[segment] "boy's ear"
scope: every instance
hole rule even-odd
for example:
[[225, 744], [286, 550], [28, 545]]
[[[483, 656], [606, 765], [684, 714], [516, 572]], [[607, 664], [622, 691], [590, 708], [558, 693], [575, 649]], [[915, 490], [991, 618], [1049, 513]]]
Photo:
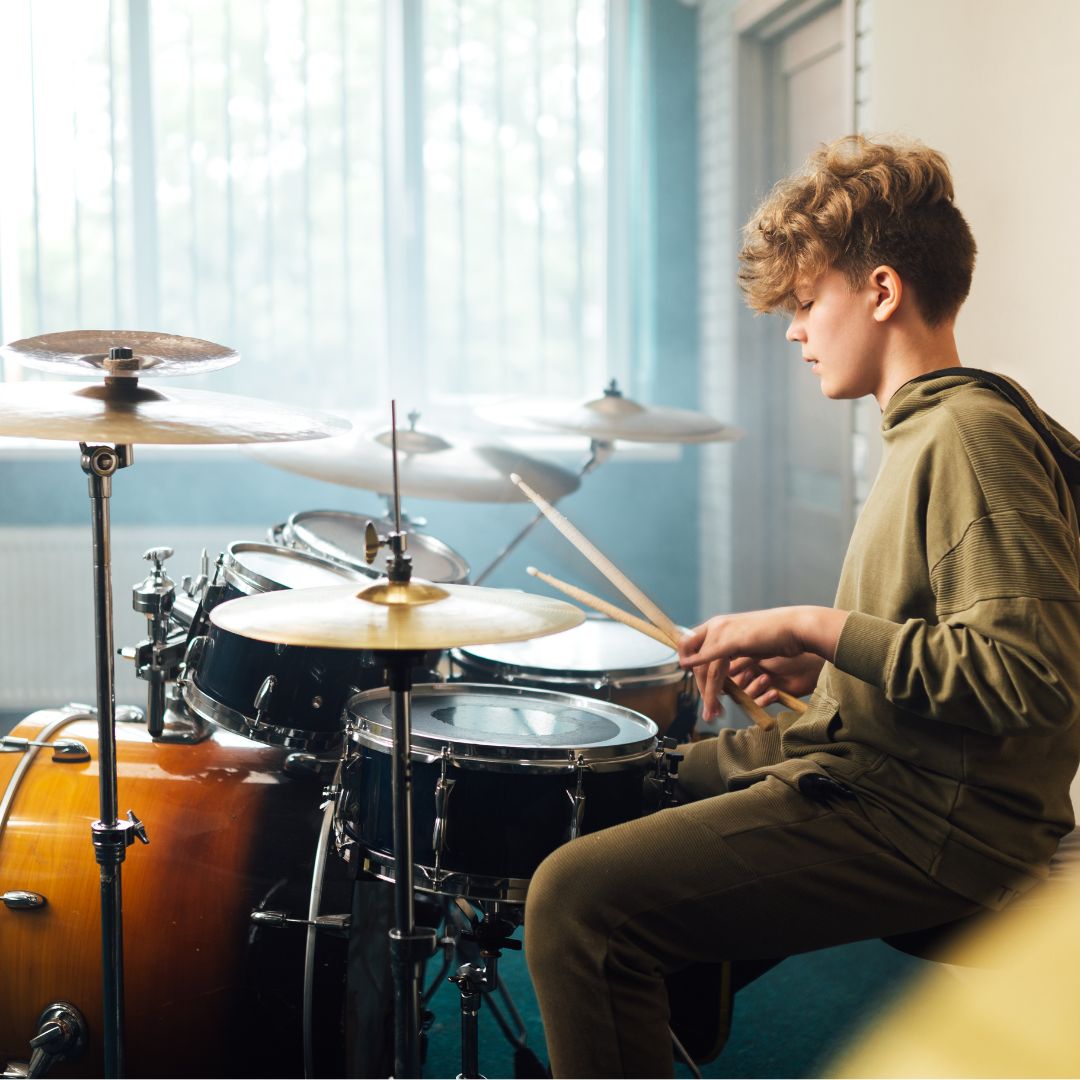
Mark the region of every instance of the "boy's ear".
[[870, 273], [869, 285], [874, 301], [873, 318], [879, 322], [884, 322], [891, 318], [899, 308], [903, 294], [903, 284], [901, 278], [891, 266], [881, 264]]

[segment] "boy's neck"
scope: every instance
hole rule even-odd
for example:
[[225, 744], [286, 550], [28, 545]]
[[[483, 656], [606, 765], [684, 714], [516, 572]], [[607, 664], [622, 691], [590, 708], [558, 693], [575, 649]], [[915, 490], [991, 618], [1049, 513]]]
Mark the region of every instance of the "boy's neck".
[[937, 327], [928, 327], [921, 317], [890, 328], [892, 336], [882, 361], [880, 381], [874, 395], [883, 413], [895, 391], [915, 377], [942, 369], [961, 366], [954, 331], [954, 322], [950, 321]]

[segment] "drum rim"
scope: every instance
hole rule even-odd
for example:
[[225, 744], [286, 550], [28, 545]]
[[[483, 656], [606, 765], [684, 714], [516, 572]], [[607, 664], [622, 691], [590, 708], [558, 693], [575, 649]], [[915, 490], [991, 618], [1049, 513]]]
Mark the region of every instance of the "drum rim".
[[[280, 528], [282, 541], [293, 550], [305, 551], [376, 577], [382, 576], [378, 570], [358, 561], [346, 551], [324, 541], [320, 546], [316, 546], [296, 531], [305, 527], [301, 519], [318, 515], [333, 517], [365, 520], [392, 527], [394, 522], [387, 516], [376, 517], [354, 511], [314, 509], [294, 512]], [[417, 546], [445, 559], [456, 568], [457, 576], [451, 579], [444, 578], [432, 579], [451, 584], [466, 583], [471, 575], [471, 566], [464, 556], [441, 540], [427, 532], [409, 529], [410, 540]]]
[[291, 588], [243, 565], [237, 556], [245, 551], [256, 551], [297, 560], [332, 570], [333, 572], [346, 571], [346, 574], [338, 574], [343, 584], [348, 582], [347, 574], [352, 574], [354, 582], [367, 583], [368, 576], [358, 574], [355, 567], [339, 565], [330, 560], [306, 551], [256, 540], [241, 540], [228, 543], [223, 556], [222, 573], [226, 582], [247, 595], [284, 590]]
[[[511, 686], [514, 679], [553, 686], [576, 685], [588, 685], [598, 689], [610, 686], [614, 689], [633, 686], [642, 688], [675, 685], [686, 681], [692, 674], [679, 666], [676, 651], [672, 649], [673, 659], [663, 663], [621, 668], [556, 668], [524, 663], [508, 663], [479, 655], [473, 651], [486, 646], [458, 646], [450, 651], [451, 659], [463, 669], [477, 671], [485, 676], [501, 675]], [[583, 626], [592, 625], [622, 626], [622, 624], [598, 614], [589, 613]], [[510, 647], [527, 642], [506, 643]], [[579, 627], [575, 627], [566, 633], [573, 633]]]
[[197, 686], [193, 676], [183, 680], [182, 695], [185, 704], [203, 719], [223, 729], [247, 738], [259, 744], [277, 746], [292, 750], [318, 752], [334, 749], [341, 745], [344, 733], [341, 729], [333, 732], [315, 732], [308, 729], [292, 728], [261, 722], [217, 701]]
[[[630, 743], [601, 746], [510, 746], [464, 740], [453, 742], [442, 737], [411, 731], [410, 760], [430, 763], [442, 759], [445, 746], [454, 748], [448, 756], [449, 763], [458, 767], [472, 767], [500, 771], [573, 771], [581, 765], [592, 772], [616, 771], [655, 755], [659, 731], [657, 724], [645, 714], [618, 704], [586, 696], [549, 690], [477, 683], [454, 682], [419, 684], [413, 687], [413, 696], [438, 697], [453, 694], [483, 693], [550, 701], [586, 712], [623, 718], [630, 717], [644, 725], [644, 734]], [[390, 753], [393, 743], [392, 724], [356, 715], [355, 707], [369, 700], [387, 700], [391, 695], [389, 688], [381, 687], [359, 692], [348, 699], [345, 706], [346, 739], [379, 753]]]

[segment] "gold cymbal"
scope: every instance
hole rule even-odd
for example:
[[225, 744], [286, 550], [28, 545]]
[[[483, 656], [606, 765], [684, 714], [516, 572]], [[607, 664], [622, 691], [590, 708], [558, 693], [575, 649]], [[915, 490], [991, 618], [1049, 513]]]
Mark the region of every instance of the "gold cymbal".
[[[19, 340], [0, 346], [0, 356], [17, 361], [21, 365], [57, 373], [90, 376], [105, 374], [110, 377], [152, 377], [201, 374], [233, 365], [241, 359], [237, 350], [200, 339], [163, 333], [127, 330], [76, 330], [52, 333]], [[111, 359], [110, 350], [117, 347], [129, 350], [131, 357]]]
[[327, 414], [264, 400], [198, 390], [155, 390], [130, 380], [113, 380], [100, 384], [33, 382], [0, 384], [0, 435], [86, 442], [126, 444], [225, 444], [319, 439], [348, 430], [348, 421]]
[[601, 397], [576, 403], [555, 400], [525, 399], [503, 402], [478, 409], [480, 415], [499, 424], [580, 435], [603, 442], [618, 440], [653, 443], [703, 443], [735, 440], [741, 437], [742, 431], [702, 413], [680, 408], [642, 405], [624, 396], [613, 381]]
[[[525, 501], [523, 493], [509, 480], [510, 473], [517, 473], [550, 501], [556, 501], [579, 487], [579, 477], [571, 471], [527, 455], [491, 439], [484, 443], [468, 436], [446, 432], [441, 435], [412, 428], [398, 432], [398, 470], [401, 495], [410, 497], [497, 503]], [[367, 432], [355, 431], [343, 438], [316, 444], [256, 448], [249, 452], [260, 461], [298, 474], [389, 495], [393, 473], [390, 433], [381, 429]]]
[[[526, 640], [572, 628], [584, 621], [584, 612], [562, 601], [523, 592], [458, 585], [437, 586], [446, 596], [432, 598], [431, 583], [415, 580], [406, 586], [381, 584], [372, 586], [373, 599], [365, 599], [353, 585], [286, 590], [243, 597], [219, 605], [211, 611], [211, 621], [220, 628], [243, 637], [280, 644], [327, 648], [386, 650], [433, 650], [465, 645]], [[402, 590], [416, 595], [412, 602], [403, 602]], [[381, 587], [386, 590], [381, 596], [373, 593]]]

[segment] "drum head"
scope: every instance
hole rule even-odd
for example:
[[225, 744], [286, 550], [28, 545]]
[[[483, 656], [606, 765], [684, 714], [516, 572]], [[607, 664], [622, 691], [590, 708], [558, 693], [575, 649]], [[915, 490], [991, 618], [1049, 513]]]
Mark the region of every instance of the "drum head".
[[242, 592], [249, 594], [281, 590], [345, 584], [349, 582], [369, 583], [371, 578], [352, 569], [335, 564], [311, 554], [256, 541], [237, 541], [230, 544], [226, 550], [223, 566], [225, 579]]
[[[488, 768], [572, 768], [580, 755], [594, 769], [638, 758], [653, 751], [658, 726], [646, 716], [617, 705], [574, 694], [462, 683], [416, 685], [411, 696], [412, 756], [433, 761], [448, 746], [454, 763], [467, 765], [471, 760]], [[393, 744], [390, 691], [381, 688], [356, 695], [348, 704], [350, 738], [366, 746], [386, 750]]]
[[[367, 523], [371, 521], [384, 533], [394, 525], [389, 520], [343, 511], [316, 510], [292, 514], [281, 533], [285, 542], [316, 555], [343, 563], [371, 577], [382, 577], [383, 552], [370, 567], [364, 559], [364, 536]], [[414, 576], [438, 583], [462, 584], [468, 581], [470, 566], [464, 558], [445, 544], [426, 533], [409, 531], [406, 549], [412, 558]]]
[[454, 650], [453, 655], [469, 672], [489, 674], [502, 680], [515, 675], [532, 682], [577, 683], [638, 681], [682, 679], [684, 675], [674, 649], [626, 625], [601, 617], [590, 616], [581, 625], [560, 633], [519, 642], [474, 646]]

